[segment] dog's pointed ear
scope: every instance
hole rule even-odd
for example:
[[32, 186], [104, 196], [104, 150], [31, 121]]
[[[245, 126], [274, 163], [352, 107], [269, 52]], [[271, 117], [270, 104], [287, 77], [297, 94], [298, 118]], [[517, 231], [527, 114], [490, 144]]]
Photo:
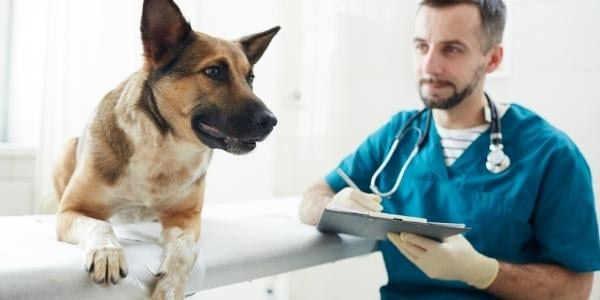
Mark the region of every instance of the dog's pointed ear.
[[254, 65], [261, 57], [265, 51], [272, 39], [277, 33], [280, 29], [280, 26], [276, 26], [266, 31], [246, 36], [241, 38], [239, 42], [251, 65]]
[[165, 65], [174, 58], [192, 32], [190, 24], [186, 21], [177, 5], [171, 0], [144, 0], [141, 24], [141, 32], [146, 60], [153, 68], [159, 68]]

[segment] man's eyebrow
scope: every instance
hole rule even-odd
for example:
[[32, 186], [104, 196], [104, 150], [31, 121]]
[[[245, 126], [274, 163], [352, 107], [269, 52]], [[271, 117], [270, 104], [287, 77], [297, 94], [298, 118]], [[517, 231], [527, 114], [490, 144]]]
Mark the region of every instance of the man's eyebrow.
[[465, 43], [459, 40], [455, 39], [453, 40], [443, 41], [442, 43], [446, 45], [457, 46], [459, 46], [465, 48], [470, 48]]
[[[456, 39], [452, 39], [452, 40], [443, 41], [442, 44], [447, 45], [459, 46], [465, 48], [470, 48], [465, 43], [460, 40]], [[426, 43], [426, 42], [423, 38], [419, 38], [417, 37], [413, 39], [413, 43]]]

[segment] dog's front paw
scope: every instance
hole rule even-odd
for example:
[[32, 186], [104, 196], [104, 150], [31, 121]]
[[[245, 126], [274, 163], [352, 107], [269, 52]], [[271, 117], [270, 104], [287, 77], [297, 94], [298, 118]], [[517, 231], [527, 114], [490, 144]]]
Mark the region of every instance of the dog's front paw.
[[84, 263], [85, 270], [89, 273], [89, 277], [95, 282], [101, 284], [115, 284], [127, 276], [128, 270], [123, 249], [118, 243], [104, 243], [91, 247], [88, 251]]
[[151, 300], [180, 300], [184, 299], [184, 287], [185, 279], [180, 277], [176, 274], [168, 273], [164, 273], [162, 272], [157, 274], [157, 282], [152, 295]]

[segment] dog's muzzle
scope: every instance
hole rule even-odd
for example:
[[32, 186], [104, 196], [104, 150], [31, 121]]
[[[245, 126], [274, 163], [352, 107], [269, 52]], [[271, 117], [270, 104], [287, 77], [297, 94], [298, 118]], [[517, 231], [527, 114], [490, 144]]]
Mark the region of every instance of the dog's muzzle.
[[249, 152], [255, 148], [257, 143], [263, 141], [270, 133], [278, 121], [271, 111], [266, 108], [262, 108], [254, 111], [251, 115], [247, 113], [234, 115], [224, 119], [217, 113], [204, 113], [200, 112], [192, 118], [192, 126], [196, 135], [203, 143], [209, 147], [217, 149], [222, 149], [228, 152], [236, 154], [243, 154]]

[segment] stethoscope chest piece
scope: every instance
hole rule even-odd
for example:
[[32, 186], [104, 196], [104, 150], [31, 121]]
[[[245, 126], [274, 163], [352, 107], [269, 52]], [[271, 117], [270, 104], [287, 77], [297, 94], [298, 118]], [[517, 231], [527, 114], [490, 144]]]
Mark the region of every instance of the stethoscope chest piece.
[[487, 156], [487, 160], [486, 165], [487, 170], [494, 174], [500, 173], [506, 170], [510, 165], [510, 158], [504, 153], [502, 144], [490, 144], [490, 151]]

